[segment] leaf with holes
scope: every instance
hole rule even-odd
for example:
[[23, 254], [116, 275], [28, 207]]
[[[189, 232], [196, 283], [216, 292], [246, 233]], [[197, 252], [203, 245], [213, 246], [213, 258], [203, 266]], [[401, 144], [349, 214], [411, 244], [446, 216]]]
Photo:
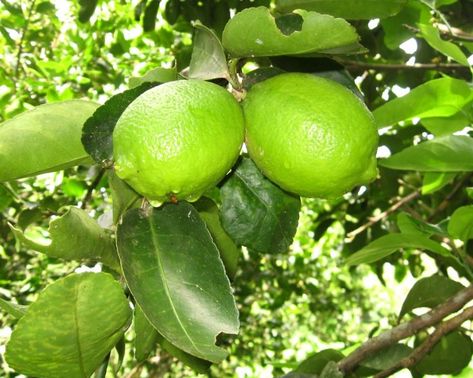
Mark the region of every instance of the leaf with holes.
[[215, 344], [217, 336], [221, 333], [237, 334], [239, 328], [238, 313], [225, 270], [217, 249], [206, 226], [193, 206], [185, 202], [177, 204], [168, 204], [158, 209], [132, 209], [125, 214], [117, 232], [117, 244], [124, 275], [131, 292], [147, 318], [160, 334], [177, 347], [194, 356], [214, 362], [218, 362], [225, 358], [227, 353]]
[[228, 22], [223, 32], [223, 45], [234, 57], [263, 56], [295, 55], [332, 54], [347, 54], [364, 52], [365, 50], [359, 43], [359, 37], [355, 30], [349, 23], [342, 19], [338, 19], [331, 16], [303, 10], [296, 10], [290, 18], [286, 15], [281, 19], [274, 18], [267, 7], [258, 7], [256, 8], [248, 8], [239, 13]]
[[130, 323], [131, 309], [120, 285], [111, 275], [103, 273], [83, 273], [70, 275], [53, 283], [42, 292], [36, 302], [30, 305], [26, 313], [18, 322], [7, 345], [5, 357], [10, 367], [23, 374], [41, 378], [57, 377], [88, 378], [101, 363], [105, 357], [121, 338]]

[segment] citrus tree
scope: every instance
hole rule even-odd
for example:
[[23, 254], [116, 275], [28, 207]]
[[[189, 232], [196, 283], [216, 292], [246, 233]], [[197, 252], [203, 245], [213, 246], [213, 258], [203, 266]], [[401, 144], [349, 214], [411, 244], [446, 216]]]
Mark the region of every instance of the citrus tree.
[[[126, 5], [114, 4], [114, 23], [97, 16], [100, 1], [78, 1], [76, 19], [84, 28], [69, 37], [68, 54], [60, 57], [54, 47], [58, 21], [43, 23], [34, 19], [58, 11], [51, 1], [32, 1], [23, 7], [2, 0], [3, 55], [15, 50], [17, 59], [12, 66], [2, 68], [2, 117], [6, 119], [0, 126], [0, 194], [2, 255], [9, 280], [22, 280], [13, 274], [15, 259], [3, 256], [14, 251], [37, 251], [52, 260], [38, 260], [38, 271], [51, 263], [64, 264], [64, 270], [30, 302], [0, 298], [0, 305], [14, 328], [3, 354], [9, 367], [19, 374], [37, 377], [80, 377], [116, 375], [123, 360], [132, 361], [129, 375], [138, 377], [159, 346], [165, 373], [173, 374], [165, 357], [171, 355], [200, 374], [234, 376], [224, 369], [230, 350], [238, 354], [239, 327], [252, 320], [251, 302], [267, 287], [255, 285], [261, 275], [285, 289], [259, 298], [259, 305], [272, 311], [308, 295], [318, 299], [309, 310], [326, 314], [318, 326], [333, 331], [332, 341], [342, 341], [344, 346], [313, 351], [304, 361], [277, 355], [272, 372], [277, 377], [386, 377], [408, 368], [413, 376], [468, 373], [473, 349], [468, 321], [473, 319], [473, 308], [467, 305], [473, 298], [473, 209], [472, 70], [473, 36], [468, 29], [473, 10], [471, 0], [397, 0], [215, 1], [144, 0], [133, 4], [133, 20]], [[368, 313], [366, 296], [350, 287], [368, 267], [382, 280], [386, 263], [393, 267], [398, 282], [408, 274], [419, 278], [402, 301], [400, 313], [381, 319], [359, 340], [349, 342], [337, 321], [344, 300], [360, 307], [360, 314]], [[312, 240], [325, 240], [325, 259], [337, 251], [344, 274], [321, 283], [323, 272], [308, 267], [324, 257], [293, 247], [298, 225], [309, 229]], [[271, 328], [251, 341], [253, 347], [271, 353]], [[127, 38], [120, 28], [139, 25], [150, 40]], [[60, 190], [40, 183], [44, 173], [60, 172]], [[65, 75], [74, 63], [79, 74], [70, 83], [47, 83]], [[150, 58], [150, 71], [135, 77], [129, 67]], [[332, 306], [326, 304], [330, 282], [342, 288]], [[104, 98], [107, 79], [123, 90]], [[21, 25], [18, 51], [11, 35], [17, 21]], [[398, 47], [407, 41], [417, 47], [408, 56]], [[73, 272], [80, 263], [96, 267], [94, 272]], [[49, 223], [48, 233], [31, 229], [30, 225]], [[155, 57], [150, 46], [163, 46], [169, 50]], [[120, 61], [100, 52], [102, 42]], [[280, 268], [290, 260], [297, 274]], [[126, 73], [122, 76], [110, 72], [114, 64]], [[102, 34], [113, 33], [111, 44]], [[97, 40], [82, 38], [91, 32]]]

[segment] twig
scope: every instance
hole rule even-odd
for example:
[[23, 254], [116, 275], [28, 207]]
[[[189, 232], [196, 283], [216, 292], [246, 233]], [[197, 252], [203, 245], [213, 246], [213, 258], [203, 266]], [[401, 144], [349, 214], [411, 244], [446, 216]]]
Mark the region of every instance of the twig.
[[349, 373], [355, 369], [362, 361], [379, 351], [396, 343], [399, 341], [416, 334], [423, 329], [436, 325], [440, 322], [447, 316], [454, 313], [460, 309], [473, 298], [473, 284], [467, 288], [463, 289], [443, 303], [439, 305], [424, 315], [417, 317], [408, 322], [402, 324], [367, 341], [352, 353], [343, 359], [338, 364], [339, 370], [345, 374]]
[[[473, 42], [473, 35], [469, 34], [462, 30], [451, 26], [450, 30], [447, 25], [437, 23], [437, 24], [433, 25], [441, 32], [442, 36], [462, 41]], [[406, 24], [402, 25], [408, 29], [416, 33], [420, 33], [420, 29], [416, 27]]]
[[403, 63], [376, 63], [353, 60], [337, 59], [335, 60], [349, 70], [373, 70], [377, 71], [408, 70], [426, 71], [430, 70], [443, 71], [455, 71], [455, 70], [469, 73], [470, 71], [469, 67], [455, 63], [415, 63], [411, 65], [407, 65]]
[[464, 185], [473, 175], [473, 173], [470, 173], [466, 175], [459, 181], [458, 181], [451, 191], [445, 198], [435, 209], [433, 213], [429, 216], [428, 221], [432, 221], [435, 217], [437, 215], [441, 212], [447, 208], [450, 202], [454, 197], [457, 193]]
[[368, 222], [347, 234], [347, 239], [352, 239], [356, 236], [364, 231], [373, 225], [385, 218], [407, 203], [415, 199], [420, 195], [420, 191], [417, 190], [402, 198], [397, 202], [389, 208], [376, 216], [370, 218], [369, 222]]
[[93, 181], [89, 186], [85, 195], [82, 201], [82, 203], [80, 207], [81, 209], [85, 209], [88, 203], [92, 197], [93, 191], [94, 191], [101, 180], [106, 170], [102, 168], [97, 175]]
[[398, 371], [406, 368], [408, 369], [412, 367], [422, 360], [433, 348], [441, 339], [444, 336], [461, 326], [462, 323], [473, 318], [473, 307], [469, 307], [458, 315], [439, 325], [433, 333], [418, 347], [408, 356], [400, 361], [394, 366], [375, 375], [374, 378], [383, 378], [388, 377]]
[[24, 26], [23, 26], [19, 43], [17, 56], [16, 61], [15, 73], [14, 74], [15, 79], [18, 79], [19, 75], [19, 70], [21, 62], [21, 56], [23, 52], [23, 46], [26, 34], [27, 34], [28, 29], [30, 20], [35, 4], [36, 0], [32, 0], [29, 8], [28, 11]]

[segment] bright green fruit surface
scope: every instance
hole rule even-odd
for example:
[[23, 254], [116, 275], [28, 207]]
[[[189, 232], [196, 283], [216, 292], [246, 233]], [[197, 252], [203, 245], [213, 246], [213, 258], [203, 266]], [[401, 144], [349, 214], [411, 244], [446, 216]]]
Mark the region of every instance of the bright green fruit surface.
[[330, 198], [341, 195], [356, 186], [370, 182], [376, 177], [377, 172], [375, 155], [378, 142], [378, 136], [373, 117], [362, 101], [342, 85], [330, 80], [309, 74], [297, 73], [288, 73], [276, 76], [253, 86], [244, 101], [244, 110], [246, 121], [246, 142], [250, 156], [266, 176], [285, 190], [307, 197]]
[[167, 83], [150, 89], [134, 100], [124, 112], [118, 121], [113, 134], [114, 157], [116, 173], [138, 192], [153, 201], [163, 202], [173, 198], [194, 201], [223, 178], [235, 162], [239, 154], [244, 137], [244, 120], [241, 108], [232, 95], [223, 88], [213, 83], [197, 80], [182, 80]]

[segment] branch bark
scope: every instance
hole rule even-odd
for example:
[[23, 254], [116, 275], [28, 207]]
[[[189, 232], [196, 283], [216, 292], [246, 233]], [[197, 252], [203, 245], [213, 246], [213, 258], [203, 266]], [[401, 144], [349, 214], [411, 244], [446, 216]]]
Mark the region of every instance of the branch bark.
[[473, 318], [473, 307], [469, 307], [458, 315], [439, 325], [433, 333], [417, 348], [408, 356], [400, 361], [394, 366], [375, 375], [374, 378], [383, 378], [388, 377], [400, 370], [407, 368], [411, 368], [423, 359], [443, 337], [461, 326], [464, 322]]
[[445, 72], [458, 71], [469, 73], [470, 69], [469, 67], [455, 63], [415, 63], [411, 65], [407, 65], [402, 63], [376, 63], [353, 60], [337, 59], [335, 60], [349, 70], [358, 70], [391, 71], [395, 70], [424, 71], [432, 70]]
[[458, 311], [466, 304], [473, 299], [473, 285], [472, 285], [460, 291], [445, 302], [441, 304], [422, 316], [417, 317], [408, 322], [402, 324], [369, 340], [363, 344], [351, 354], [343, 359], [338, 364], [338, 368], [342, 373], [347, 374], [353, 371], [362, 361], [381, 350], [394, 344], [401, 340], [414, 335], [424, 329], [435, 325], [439, 323], [446, 317]]

